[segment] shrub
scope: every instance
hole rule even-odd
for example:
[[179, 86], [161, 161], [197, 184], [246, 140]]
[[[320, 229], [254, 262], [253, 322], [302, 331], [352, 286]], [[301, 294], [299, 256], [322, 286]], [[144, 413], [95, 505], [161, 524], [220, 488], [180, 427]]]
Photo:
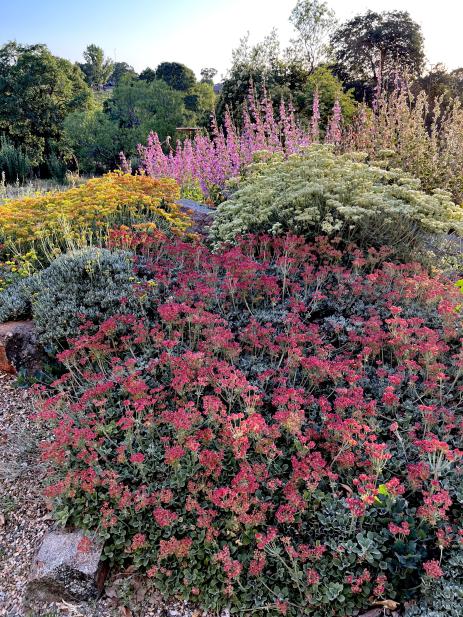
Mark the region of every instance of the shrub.
[[[235, 123], [229, 110], [225, 114], [223, 127], [219, 127], [213, 118], [210, 136], [198, 134], [193, 140], [186, 139], [182, 142], [178, 141], [175, 149], [166, 153], [157, 133], [150, 133], [146, 147], [139, 146], [142, 170], [149, 175], [155, 177], [169, 176], [176, 179], [182, 188], [187, 191], [192, 184], [198, 182], [205, 196], [214, 203], [219, 203], [229, 179], [239, 174], [243, 167], [253, 161], [256, 155], [262, 151], [281, 154], [286, 156], [299, 151], [308, 144], [319, 140], [320, 135], [319, 126], [319, 95], [313, 96], [313, 116], [310, 131], [297, 122], [292, 104], [287, 105], [282, 99], [278, 112], [274, 110], [272, 102], [266, 94], [258, 101], [251, 83], [247, 104], [243, 106], [241, 123]], [[335, 99], [332, 118], [326, 132], [326, 140], [333, 142], [333, 131], [329, 128], [334, 123], [338, 126], [340, 140], [341, 107]]]
[[212, 228], [213, 239], [221, 241], [232, 241], [237, 234], [249, 232], [269, 232], [273, 234], [297, 233], [313, 239], [318, 234], [338, 235], [366, 246], [388, 244], [393, 246], [398, 254], [411, 255], [421, 244], [425, 232], [445, 232], [451, 229], [463, 230], [463, 208], [456, 206], [445, 191], [437, 191], [430, 196], [420, 190], [419, 181], [398, 170], [386, 170], [363, 163], [361, 155], [335, 155], [329, 146], [312, 146], [301, 156], [293, 156], [286, 160], [277, 159], [252, 166], [230, 199], [219, 206]]
[[463, 203], [463, 108], [457, 99], [445, 105], [442, 97], [433, 101], [431, 95], [423, 90], [414, 97], [407, 86], [400, 84], [390, 93], [386, 87], [374, 103], [374, 113], [365, 105], [361, 105], [352, 126], [347, 127], [342, 139], [342, 149], [349, 151], [356, 150], [367, 152], [373, 160], [381, 160], [401, 168], [420, 179], [423, 187], [427, 191], [438, 188], [450, 191], [455, 201]]
[[88, 248], [59, 256], [44, 270], [14, 284], [0, 294], [0, 322], [32, 317], [36, 324], [40, 342], [54, 350], [60, 349], [66, 343], [66, 339], [78, 336], [83, 323], [101, 323], [110, 316], [125, 310], [129, 312], [140, 312], [144, 300], [135, 294], [134, 281], [135, 280], [133, 258], [130, 253], [96, 248]]
[[213, 253], [204, 247], [158, 236], [144, 250], [145, 266], [156, 280], [146, 318], [120, 314], [86, 333], [59, 357], [69, 371], [48, 390], [37, 388], [42, 397], [38, 417], [53, 433], [42, 448], [51, 469], [47, 494], [53, 499], [59, 521], [99, 531], [105, 542], [105, 558], [148, 573], [162, 591], [194, 600], [207, 608], [318, 616], [351, 615], [378, 599], [412, 600], [419, 592], [417, 582], [447, 565], [448, 554], [462, 545], [462, 352], [461, 295], [456, 287], [427, 273], [417, 265], [387, 263], [387, 250], [363, 252], [350, 245], [344, 253], [323, 238], [310, 245], [296, 237], [247, 237], [234, 247]]
[[7, 201], [1, 206], [0, 236], [6, 246], [6, 250], [23, 253], [33, 248], [42, 256], [44, 263], [62, 249], [79, 248], [83, 245], [102, 242], [111, 226], [152, 221], [161, 229], [179, 233], [186, 229], [189, 220], [174, 202], [179, 198], [179, 187], [173, 179], [155, 179], [144, 176], [133, 176], [114, 171], [100, 178], [91, 179], [85, 184], [66, 191]]
[[23, 182], [31, 175], [32, 169], [31, 163], [27, 156], [22, 149], [17, 147], [9, 141], [5, 135], [0, 135], [0, 176], [3, 176], [6, 181], [13, 182]]

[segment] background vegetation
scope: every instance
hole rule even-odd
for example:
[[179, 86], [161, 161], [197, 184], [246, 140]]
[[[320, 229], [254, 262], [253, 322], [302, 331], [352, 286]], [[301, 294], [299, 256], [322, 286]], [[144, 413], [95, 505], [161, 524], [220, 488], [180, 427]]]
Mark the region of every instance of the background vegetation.
[[34, 176], [55, 178], [62, 183], [69, 171], [93, 175], [114, 169], [119, 164], [119, 154], [122, 150], [135, 168], [138, 163], [138, 143], [145, 143], [150, 131], [156, 132], [166, 153], [186, 134], [175, 131], [180, 127], [195, 127], [205, 132], [212, 131], [211, 114], [215, 112], [220, 127], [228, 108], [235, 123], [241, 129], [241, 106], [247, 99], [251, 82], [258, 97], [268, 96], [277, 110], [283, 98], [292, 107], [299, 123], [309, 125], [316, 91], [318, 96], [322, 132], [337, 99], [346, 125], [352, 122], [359, 102], [371, 105], [380, 90], [386, 93], [397, 86], [397, 79], [405, 80], [415, 99], [423, 89], [427, 98], [426, 121], [430, 128], [434, 107], [444, 111], [463, 98], [462, 68], [449, 73], [442, 64], [425, 70], [424, 40], [419, 26], [405, 11], [375, 12], [369, 11], [340, 24], [326, 3], [319, 0], [299, 0], [289, 17], [294, 29], [294, 37], [286, 49], [282, 49], [275, 30], [262, 41], [252, 46], [247, 35], [234, 51], [230, 68], [222, 82], [214, 85], [217, 71], [212, 67], [204, 67], [199, 80], [191, 69], [177, 62], [162, 61], [157, 67], [148, 67], [139, 74], [125, 61], [113, 62], [98, 45], [89, 44], [83, 53], [83, 61], [75, 64], [55, 56], [42, 44], [22, 45], [15, 42], [6, 43], [0, 50], [0, 173], [6, 182], [23, 182]]

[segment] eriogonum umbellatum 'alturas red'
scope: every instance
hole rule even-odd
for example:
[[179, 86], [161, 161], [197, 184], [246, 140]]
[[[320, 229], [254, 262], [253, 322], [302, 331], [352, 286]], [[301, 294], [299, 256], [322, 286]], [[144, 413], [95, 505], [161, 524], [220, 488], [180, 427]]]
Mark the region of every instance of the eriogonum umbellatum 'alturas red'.
[[61, 520], [101, 531], [108, 558], [133, 565], [150, 576], [163, 591], [195, 600], [208, 608], [234, 607], [295, 615], [346, 615], [384, 598], [407, 599], [417, 593], [417, 580], [440, 576], [449, 553], [462, 548], [462, 353], [461, 294], [444, 280], [430, 277], [419, 265], [389, 263], [387, 250], [361, 252], [351, 246], [343, 250], [321, 238], [311, 245], [296, 237], [247, 237], [213, 254], [203, 245], [168, 239], [161, 234], [141, 238], [126, 231], [113, 234], [112, 242], [138, 251], [138, 264], [149, 276], [137, 291], [153, 298], [145, 319], [123, 314], [95, 327], [85, 323], [82, 334], [60, 357], [69, 371], [48, 389], [38, 388], [41, 398], [38, 418], [52, 428], [53, 436], [41, 445], [51, 469], [47, 494], [54, 499]]

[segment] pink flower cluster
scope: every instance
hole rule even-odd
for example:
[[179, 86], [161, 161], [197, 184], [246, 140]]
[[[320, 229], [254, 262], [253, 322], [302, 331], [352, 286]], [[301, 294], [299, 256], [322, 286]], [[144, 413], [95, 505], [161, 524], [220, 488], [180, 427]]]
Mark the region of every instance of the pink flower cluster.
[[[389, 263], [387, 250], [362, 251], [320, 238], [312, 244], [299, 237], [250, 236], [214, 252], [201, 243], [169, 238], [157, 231], [152, 237], [112, 233], [111, 243], [134, 247], [146, 277], [136, 283], [151, 301], [143, 317], [125, 313], [109, 318], [100, 326], [86, 324], [81, 334], [60, 357], [69, 372], [42, 392], [39, 419], [46, 423], [51, 437], [42, 444], [43, 456], [50, 466], [49, 493], [74, 523], [103, 531], [118, 560], [146, 572], [172, 594], [182, 593], [205, 604], [213, 597], [225, 607], [231, 602], [250, 610], [255, 587], [261, 590], [263, 602], [292, 617], [324, 595], [332, 605], [329, 588], [332, 583], [358, 608], [366, 608], [370, 598], [385, 596], [392, 590], [416, 587], [416, 570], [436, 578], [444, 570], [446, 555], [462, 542], [460, 495], [463, 442], [461, 360], [461, 293], [446, 280], [432, 277], [418, 265]], [[402, 564], [409, 556], [414, 546], [411, 567]], [[264, 588], [270, 579], [280, 591]], [[342, 606], [332, 604], [337, 614], [342, 614]]]
[[[224, 190], [227, 180], [238, 175], [242, 168], [253, 161], [256, 153], [264, 151], [273, 153], [278, 151], [287, 155], [297, 152], [302, 148], [320, 140], [320, 117], [318, 92], [314, 98], [312, 120], [308, 131], [301, 127], [296, 120], [293, 105], [282, 100], [276, 115], [272, 102], [265, 91], [262, 100], [258, 100], [251, 86], [246, 106], [243, 106], [239, 130], [228, 109], [225, 114], [223, 127], [219, 127], [215, 118], [212, 118], [212, 130], [210, 135], [197, 135], [193, 140], [187, 139], [177, 142], [175, 149], [170, 148], [166, 154], [157, 134], [152, 132], [148, 138], [147, 146], [139, 146], [142, 170], [149, 175], [155, 177], [173, 177], [182, 187], [196, 180], [206, 197], [210, 197], [212, 189]], [[340, 103], [336, 100], [333, 110], [333, 114], [326, 131], [325, 143], [339, 144], [342, 137], [342, 117]]]

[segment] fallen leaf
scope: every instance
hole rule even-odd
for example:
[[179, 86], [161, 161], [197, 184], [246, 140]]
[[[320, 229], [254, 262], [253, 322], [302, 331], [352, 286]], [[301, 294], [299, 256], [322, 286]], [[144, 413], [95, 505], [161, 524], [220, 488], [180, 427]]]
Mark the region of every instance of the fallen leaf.
[[392, 611], [396, 610], [399, 606], [399, 603], [395, 601], [388, 599], [380, 601], [373, 602], [373, 606], [380, 606], [389, 610]]
[[133, 617], [133, 614], [131, 610], [125, 606], [119, 606], [119, 610], [122, 616], [125, 617]]

